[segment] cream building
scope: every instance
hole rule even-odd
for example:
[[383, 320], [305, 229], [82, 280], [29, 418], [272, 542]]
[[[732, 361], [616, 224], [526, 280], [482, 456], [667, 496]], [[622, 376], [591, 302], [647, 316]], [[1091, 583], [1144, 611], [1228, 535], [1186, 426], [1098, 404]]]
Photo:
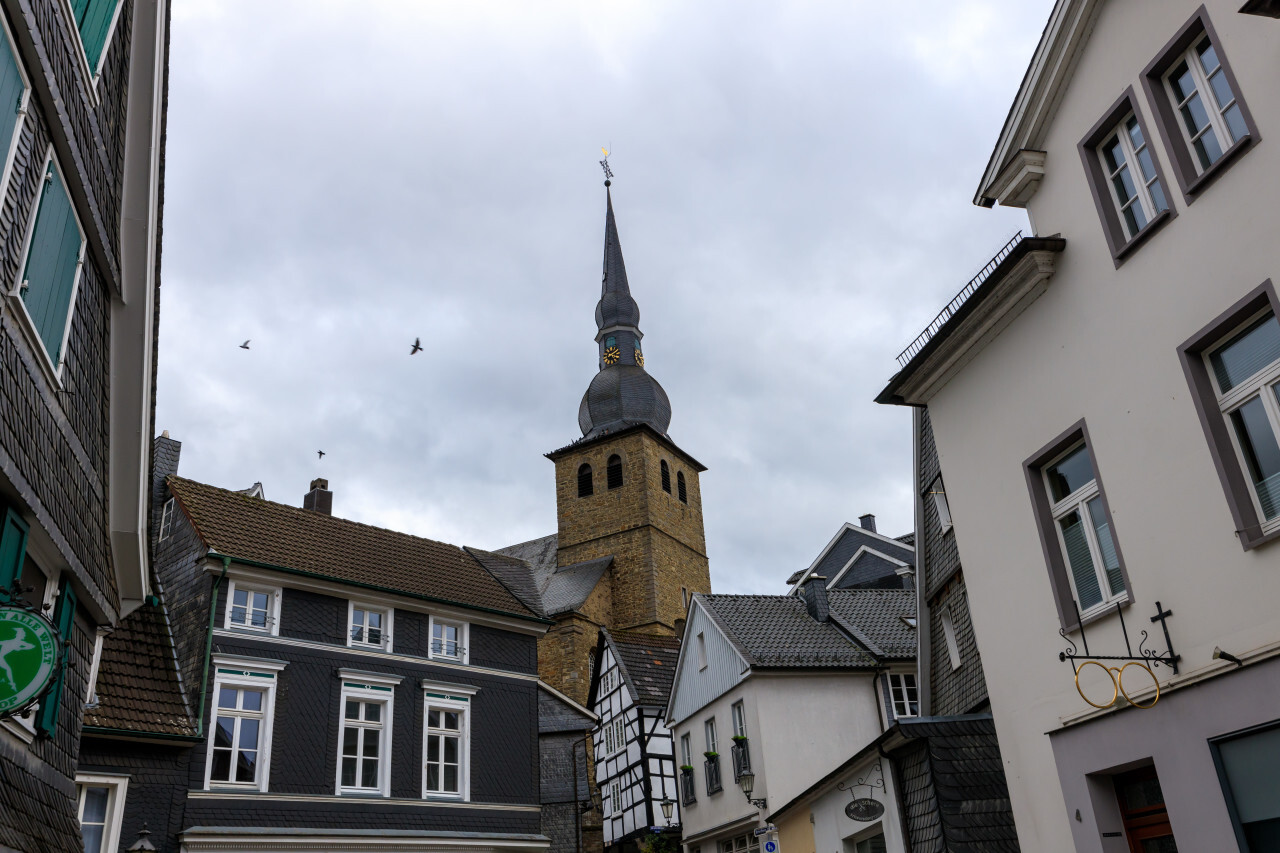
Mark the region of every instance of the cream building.
[[[880, 401], [927, 408], [947, 482], [947, 494], [1022, 850], [1044, 851], [1272, 851], [1280, 846], [1280, 544], [1280, 305], [1273, 282], [1280, 274], [1274, 205], [1280, 194], [1280, 152], [1263, 141], [1280, 133], [1280, 5], [1272, 0], [1125, 0], [1058, 0], [1009, 114], [974, 201], [1026, 208], [1034, 235], [1007, 247], [907, 350]], [[1137, 707], [1113, 695], [1112, 672], [1148, 652], [1165, 659], [1126, 667], [1120, 685]]]

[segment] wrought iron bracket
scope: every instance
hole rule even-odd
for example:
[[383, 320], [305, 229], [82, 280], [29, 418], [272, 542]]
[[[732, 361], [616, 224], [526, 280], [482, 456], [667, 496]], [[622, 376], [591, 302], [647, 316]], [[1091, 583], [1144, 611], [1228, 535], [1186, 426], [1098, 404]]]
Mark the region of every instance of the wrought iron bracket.
[[1126, 645], [1126, 655], [1102, 655], [1090, 653], [1083, 621], [1076, 605], [1075, 609], [1083, 653], [1072, 638], [1068, 636], [1065, 629], [1060, 629], [1058, 633], [1068, 644], [1068, 648], [1060, 651], [1058, 656], [1060, 661], [1070, 661], [1074, 664], [1078, 661], [1136, 661], [1155, 667], [1162, 665], [1169, 667], [1175, 675], [1179, 672], [1178, 663], [1182, 657], [1174, 652], [1166, 619], [1173, 615], [1171, 610], [1164, 609], [1160, 602], [1155, 601], [1156, 615], [1150, 617], [1150, 623], [1161, 623], [1166, 649], [1163, 653], [1145, 647], [1150, 638], [1147, 630], [1142, 630], [1138, 654], [1133, 653], [1121, 603], [1117, 602], [1115, 609], [1119, 618]]

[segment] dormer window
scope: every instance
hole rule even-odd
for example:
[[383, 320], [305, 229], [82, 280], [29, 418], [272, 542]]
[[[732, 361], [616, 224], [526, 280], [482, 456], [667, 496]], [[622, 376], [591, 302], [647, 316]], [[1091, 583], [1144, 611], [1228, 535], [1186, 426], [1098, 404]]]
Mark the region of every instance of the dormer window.
[[246, 630], [276, 635], [278, 631], [280, 590], [268, 587], [256, 586], [233, 581], [229, 584], [225, 628]]
[[622, 459], [616, 454], [609, 457], [607, 464], [607, 488], [611, 490], [622, 487], [623, 483]]
[[579, 498], [593, 495], [593, 484], [592, 469], [589, 464], [584, 464], [579, 467], [578, 474], [578, 494]]

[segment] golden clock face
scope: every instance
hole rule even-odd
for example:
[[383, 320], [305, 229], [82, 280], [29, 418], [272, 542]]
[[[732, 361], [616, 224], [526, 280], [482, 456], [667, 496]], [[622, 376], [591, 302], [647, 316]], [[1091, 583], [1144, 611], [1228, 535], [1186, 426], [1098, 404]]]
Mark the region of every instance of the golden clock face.
[[620, 357], [620, 350], [616, 345], [605, 349], [603, 356], [604, 363], [611, 365], [617, 363]]
[[637, 365], [643, 367], [644, 363], [644, 357], [640, 350], [636, 348], [635, 353], [635, 360]]

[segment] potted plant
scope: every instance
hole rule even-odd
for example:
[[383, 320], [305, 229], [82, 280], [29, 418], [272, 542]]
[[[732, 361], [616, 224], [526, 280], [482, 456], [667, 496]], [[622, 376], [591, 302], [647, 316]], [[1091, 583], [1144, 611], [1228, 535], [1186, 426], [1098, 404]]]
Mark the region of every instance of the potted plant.
[[748, 739], [748, 737], [744, 735], [733, 735], [732, 739], [735, 743], [740, 744], [746, 742]]
[[719, 752], [709, 751], [705, 751], [704, 756], [708, 759], [717, 759], [719, 756]]
[[687, 772], [692, 773], [695, 768], [691, 765], [680, 765], [680, 769]]

